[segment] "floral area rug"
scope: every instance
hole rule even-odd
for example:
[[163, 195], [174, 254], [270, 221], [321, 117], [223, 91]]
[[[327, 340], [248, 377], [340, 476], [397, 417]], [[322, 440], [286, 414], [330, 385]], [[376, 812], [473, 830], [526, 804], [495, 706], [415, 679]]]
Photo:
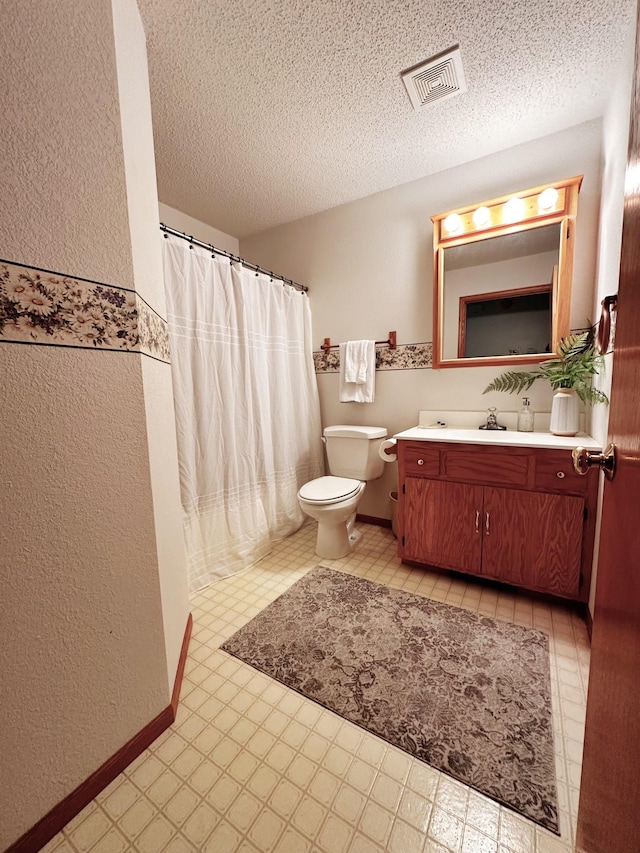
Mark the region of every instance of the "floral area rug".
[[319, 566], [291, 587], [222, 646], [225, 651], [427, 763], [558, 834], [548, 641], [544, 633], [488, 618], [432, 600]]

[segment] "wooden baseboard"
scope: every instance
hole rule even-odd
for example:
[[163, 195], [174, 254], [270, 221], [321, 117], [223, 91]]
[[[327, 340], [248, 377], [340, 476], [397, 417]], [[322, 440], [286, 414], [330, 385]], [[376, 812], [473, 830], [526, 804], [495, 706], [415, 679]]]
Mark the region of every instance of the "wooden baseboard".
[[171, 701], [171, 706], [173, 713], [173, 718], [171, 722], [175, 720], [177, 713], [179, 702], [180, 694], [192, 630], [193, 624], [192, 614], [189, 613], [185, 630], [179, 659], [175, 677]]
[[175, 721], [193, 621], [189, 613], [172, 693], [171, 703], [137, 733], [82, 783], [30, 829], [7, 849], [6, 853], [36, 853], [47, 843], [99, 793], [106, 787], [158, 737]]
[[366, 515], [356, 514], [356, 522], [366, 523], [380, 526], [384, 527], [391, 528], [391, 519], [382, 518]]
[[585, 606], [585, 616], [586, 626], [590, 642], [592, 641], [593, 619], [587, 603]]

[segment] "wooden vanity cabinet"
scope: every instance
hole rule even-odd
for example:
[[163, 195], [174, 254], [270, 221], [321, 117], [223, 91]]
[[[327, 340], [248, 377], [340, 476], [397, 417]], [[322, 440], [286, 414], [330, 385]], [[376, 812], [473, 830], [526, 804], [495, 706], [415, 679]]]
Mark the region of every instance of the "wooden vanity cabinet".
[[455, 570], [575, 600], [586, 601], [588, 597], [595, 521], [597, 478], [578, 476], [573, 469], [570, 450], [559, 450], [401, 440], [398, 444], [399, 476], [398, 529], [399, 555], [403, 560]]

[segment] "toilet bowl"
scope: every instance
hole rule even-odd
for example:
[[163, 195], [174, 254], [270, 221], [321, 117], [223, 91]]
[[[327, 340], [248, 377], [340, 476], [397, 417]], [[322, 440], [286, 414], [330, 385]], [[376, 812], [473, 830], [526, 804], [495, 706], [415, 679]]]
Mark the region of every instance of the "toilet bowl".
[[378, 457], [378, 447], [387, 434], [385, 427], [340, 426], [326, 427], [323, 438], [327, 448], [327, 457], [330, 474], [313, 480], [303, 485], [298, 492], [299, 504], [304, 513], [318, 522], [318, 528], [315, 553], [319, 556], [328, 559], [337, 559], [347, 555], [361, 534], [355, 529], [356, 509], [366, 487], [366, 481], [381, 477], [385, 463]]
[[316, 555], [330, 559], [337, 559], [349, 553], [353, 544], [349, 538], [353, 530], [357, 506], [367, 483], [353, 479], [333, 476], [323, 476], [307, 483], [298, 491], [298, 499], [303, 512], [318, 522], [318, 529], [316, 545]]

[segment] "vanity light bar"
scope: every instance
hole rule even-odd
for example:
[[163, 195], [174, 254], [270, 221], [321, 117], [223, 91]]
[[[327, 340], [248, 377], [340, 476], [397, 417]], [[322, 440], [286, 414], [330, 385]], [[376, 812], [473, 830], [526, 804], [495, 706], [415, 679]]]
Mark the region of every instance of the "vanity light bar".
[[477, 208], [470, 214], [462, 215], [455, 213], [450, 214], [443, 220], [443, 229], [451, 236], [485, 229], [490, 227], [504, 224], [511, 225], [526, 221], [539, 215], [553, 213], [558, 207], [558, 201], [564, 196], [554, 187], [549, 187], [536, 196], [524, 197], [514, 196], [503, 203], [491, 207], [483, 205]]
[[451, 212], [441, 218], [442, 239], [461, 237], [480, 231], [518, 225], [529, 221], [565, 213], [565, 208], [567, 203], [566, 188], [571, 184], [576, 183], [576, 178], [556, 185], [545, 185], [508, 197], [504, 197], [482, 203], [474, 209], [469, 208]]

